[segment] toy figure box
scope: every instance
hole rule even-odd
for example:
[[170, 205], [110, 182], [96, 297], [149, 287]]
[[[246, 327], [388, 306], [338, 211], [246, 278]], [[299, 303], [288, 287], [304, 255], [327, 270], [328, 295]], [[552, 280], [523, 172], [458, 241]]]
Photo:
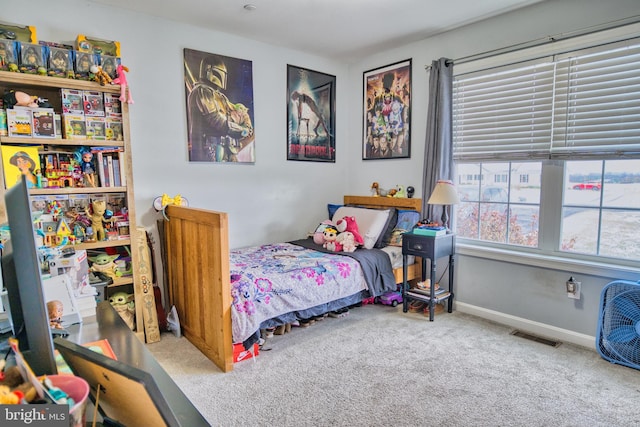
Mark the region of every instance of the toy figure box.
[[102, 92], [96, 91], [83, 91], [83, 104], [84, 112], [85, 116], [104, 117], [105, 115], [105, 110]]
[[53, 108], [34, 108], [32, 111], [32, 131], [33, 137], [42, 138], [56, 138], [55, 127], [55, 114]]
[[105, 117], [118, 119], [118, 121], [122, 121], [122, 109], [121, 102], [119, 99], [119, 94], [111, 93], [104, 93], [104, 101]]
[[85, 117], [86, 129], [86, 138], [94, 140], [105, 140], [105, 119], [102, 117]]
[[0, 39], [0, 70], [7, 71], [13, 68], [13, 71], [17, 71], [18, 57], [17, 53], [18, 49], [17, 42], [9, 40], [4, 40]]
[[75, 51], [75, 75], [76, 79], [81, 80], [87, 80], [87, 81], [91, 79], [91, 67], [98, 64], [94, 55], [90, 53], [86, 53]]
[[37, 44], [21, 43], [20, 46], [20, 55], [19, 68], [20, 72], [28, 74], [46, 74], [46, 47]]
[[0, 136], [8, 136], [7, 119], [6, 110], [0, 108]]
[[37, 43], [36, 31], [36, 27], [32, 26], [22, 26], [14, 24], [8, 23], [0, 22], [0, 37], [4, 39], [13, 40], [29, 43]]
[[32, 115], [30, 109], [24, 108], [7, 109], [7, 121], [8, 133], [10, 137], [25, 137], [29, 138], [32, 137]]
[[61, 89], [62, 109], [62, 114], [84, 115], [83, 98], [83, 91], [74, 89]]
[[117, 41], [112, 41], [95, 38], [90, 38], [80, 33], [76, 38], [76, 50], [80, 52], [120, 57], [120, 43]]
[[68, 78], [74, 76], [74, 70], [73, 51], [68, 49], [48, 46], [48, 55], [47, 74], [50, 76]]
[[85, 117], [82, 115], [67, 114], [63, 114], [62, 119], [63, 123], [64, 137], [67, 139], [86, 139], [86, 128]]
[[124, 141], [123, 132], [123, 125], [121, 120], [110, 118], [105, 119], [105, 130], [106, 140], [113, 141]]
[[57, 256], [49, 261], [50, 275], [55, 276], [62, 274], [68, 274], [72, 281], [72, 288], [75, 296], [94, 294], [89, 288], [85, 289], [89, 284], [89, 267], [87, 254], [85, 250], [78, 250], [73, 253]]
[[101, 68], [105, 72], [114, 80], [117, 76], [117, 66], [121, 64], [121, 59], [117, 57], [103, 54], [99, 56]]

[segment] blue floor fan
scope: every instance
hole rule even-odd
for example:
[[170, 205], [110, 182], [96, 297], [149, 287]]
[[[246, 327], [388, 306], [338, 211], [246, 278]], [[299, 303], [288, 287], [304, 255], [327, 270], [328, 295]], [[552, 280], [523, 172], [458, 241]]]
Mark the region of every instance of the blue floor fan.
[[607, 284], [602, 290], [600, 302], [600, 310], [596, 342], [598, 350], [602, 357], [610, 362], [627, 366], [636, 369], [640, 369], [640, 282], [634, 282], [619, 280]]

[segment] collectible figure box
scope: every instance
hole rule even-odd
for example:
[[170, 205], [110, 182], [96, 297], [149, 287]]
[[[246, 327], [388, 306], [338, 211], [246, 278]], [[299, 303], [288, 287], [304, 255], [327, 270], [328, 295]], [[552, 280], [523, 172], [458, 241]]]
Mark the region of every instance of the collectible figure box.
[[94, 140], [105, 140], [105, 119], [102, 117], [85, 117], [86, 129], [86, 138]]
[[26, 108], [7, 109], [7, 124], [9, 137], [32, 137], [32, 119], [31, 110]]
[[121, 62], [120, 58], [104, 54], [100, 56], [100, 65], [102, 66], [102, 70], [105, 72], [114, 80], [117, 76], [117, 67]]
[[118, 119], [119, 122], [122, 117], [122, 109], [121, 102], [119, 99], [119, 94], [111, 93], [104, 93], [104, 103], [105, 117]]
[[47, 74], [50, 76], [67, 78], [74, 76], [73, 57], [73, 51], [63, 48], [48, 46], [48, 69]]
[[95, 55], [88, 53], [81, 52], [75, 51], [75, 73], [76, 79], [81, 80], [90, 80], [91, 76], [91, 68], [93, 65], [97, 65]]
[[83, 91], [74, 89], [61, 89], [62, 109], [62, 114], [84, 115], [83, 100]]
[[80, 52], [91, 53], [119, 57], [120, 55], [120, 43], [117, 41], [112, 41], [95, 38], [90, 38], [80, 33], [76, 38], [76, 50]]
[[20, 55], [19, 68], [20, 72], [30, 74], [46, 74], [46, 51], [45, 47], [37, 44], [21, 43], [20, 48]]
[[108, 117], [105, 121], [105, 132], [106, 140], [113, 141], [124, 141], [123, 132], [123, 126], [122, 121]]
[[7, 23], [0, 23], [0, 35], [3, 39], [14, 40], [27, 43], [37, 43], [36, 30], [36, 26], [21, 26], [13, 24]]
[[7, 71], [18, 71], [18, 63], [17, 46], [17, 42], [10, 40], [4, 40], [0, 39], [0, 70]]
[[84, 112], [85, 116], [104, 117], [105, 115], [105, 110], [102, 92], [96, 91], [83, 91], [83, 100]]
[[62, 136], [62, 132], [61, 115], [57, 113], [54, 113], [54, 123], [56, 138], [61, 140]]
[[63, 114], [62, 118], [63, 122], [64, 135], [66, 139], [86, 139], [86, 127], [85, 118], [83, 115], [67, 114]]
[[7, 123], [7, 119], [6, 110], [0, 108], [0, 136], [7, 136], [8, 134]]
[[44, 138], [56, 138], [55, 127], [55, 121], [54, 110], [51, 108], [34, 108], [32, 111], [32, 131], [33, 137]]

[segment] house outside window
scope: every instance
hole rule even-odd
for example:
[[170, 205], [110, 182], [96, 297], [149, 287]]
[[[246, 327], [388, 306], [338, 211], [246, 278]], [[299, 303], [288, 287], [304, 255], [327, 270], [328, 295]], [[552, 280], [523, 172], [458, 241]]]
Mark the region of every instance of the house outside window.
[[514, 62], [501, 58], [476, 64], [454, 65], [453, 133], [456, 183], [461, 201], [455, 208], [455, 230], [461, 242], [480, 246], [497, 246], [514, 251], [537, 252], [554, 256], [611, 262], [640, 262], [640, 115], [640, 24], [627, 27], [624, 38], [616, 29], [602, 32], [602, 41], [593, 35], [508, 55]]

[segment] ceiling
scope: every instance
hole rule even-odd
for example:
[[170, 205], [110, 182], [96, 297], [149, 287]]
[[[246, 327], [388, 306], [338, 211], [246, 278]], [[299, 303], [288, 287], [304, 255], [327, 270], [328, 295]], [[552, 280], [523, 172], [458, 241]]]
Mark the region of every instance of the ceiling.
[[[433, 35], [535, 3], [542, 0], [177, 0], [89, 0], [95, 3], [113, 6], [240, 36], [343, 61], [348, 61], [373, 54], [378, 51], [393, 48], [424, 39]], [[254, 10], [245, 9], [246, 3], [255, 6]]]

